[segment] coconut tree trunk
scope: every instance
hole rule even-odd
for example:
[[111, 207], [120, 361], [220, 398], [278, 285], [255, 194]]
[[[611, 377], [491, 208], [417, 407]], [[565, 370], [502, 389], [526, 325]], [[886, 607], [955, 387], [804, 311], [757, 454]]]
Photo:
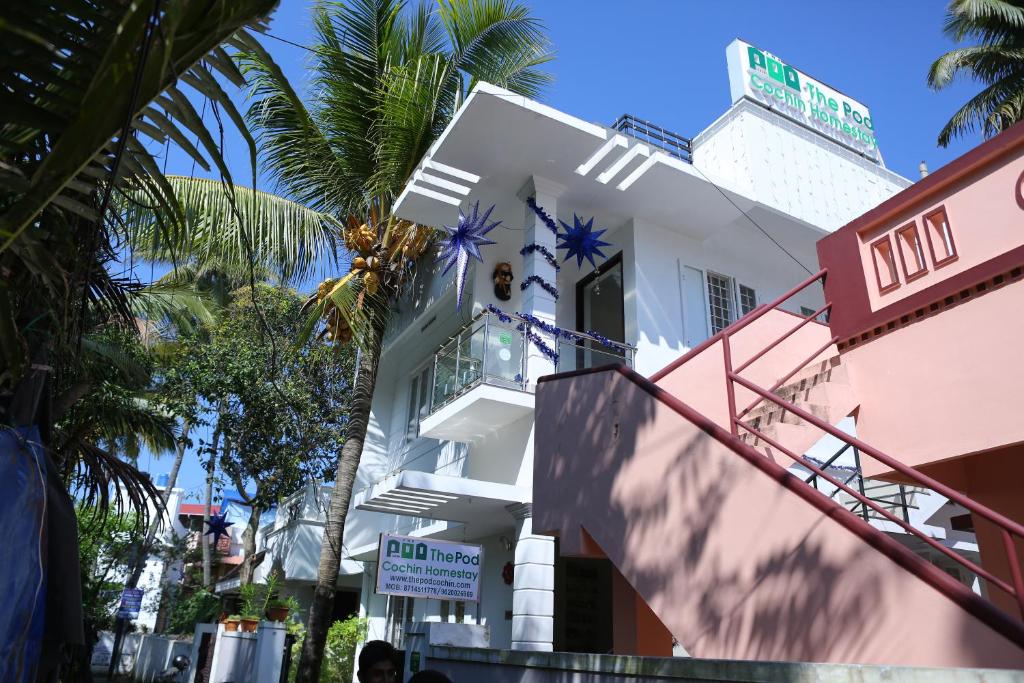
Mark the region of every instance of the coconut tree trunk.
[[[221, 400], [218, 406], [218, 419], [213, 435], [210, 452], [210, 456], [207, 466], [207, 475], [204, 502], [204, 522], [200, 537], [203, 555], [203, 587], [209, 590], [212, 585], [212, 561], [216, 548], [211, 549], [210, 544], [206, 542], [205, 534], [212, 510], [213, 485], [216, 468], [216, 461], [222, 433], [222, 418], [227, 414], [228, 406], [226, 400]], [[229, 441], [225, 436], [225, 450], [231, 447]]]
[[306, 635], [301, 652], [296, 683], [315, 683], [319, 681], [327, 634], [332, 616], [334, 595], [341, 562], [343, 535], [353, 487], [362, 452], [368, 425], [387, 315], [387, 310], [379, 312], [374, 318], [366, 345], [360, 353], [349, 412], [348, 434], [339, 458], [334, 486], [331, 495], [321, 550], [316, 587], [310, 609]]

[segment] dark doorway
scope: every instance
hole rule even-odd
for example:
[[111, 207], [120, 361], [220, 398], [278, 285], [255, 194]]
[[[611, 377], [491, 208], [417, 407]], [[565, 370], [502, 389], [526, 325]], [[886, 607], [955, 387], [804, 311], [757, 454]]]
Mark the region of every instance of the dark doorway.
[[607, 559], [588, 559], [557, 556], [555, 569], [554, 651], [604, 654], [613, 652], [612, 592], [612, 565]]
[[[594, 332], [612, 341], [625, 342], [624, 317], [624, 290], [622, 256], [621, 251], [599, 266], [592, 272], [576, 283], [576, 329], [583, 332]], [[576, 350], [576, 370], [622, 361], [622, 351], [588, 339]]]
[[338, 589], [335, 594], [331, 623], [344, 620], [359, 614], [359, 592], [355, 590], [343, 589]]

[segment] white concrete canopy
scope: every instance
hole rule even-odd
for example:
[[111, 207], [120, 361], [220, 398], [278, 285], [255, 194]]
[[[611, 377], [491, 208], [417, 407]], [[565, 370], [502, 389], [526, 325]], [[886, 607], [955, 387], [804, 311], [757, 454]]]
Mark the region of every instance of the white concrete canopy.
[[534, 396], [526, 392], [482, 383], [456, 398], [421, 421], [420, 432], [421, 437], [452, 441], [473, 442], [489, 435], [533, 412], [534, 408]]
[[604, 126], [582, 120], [487, 83], [480, 83], [424, 158], [395, 205], [396, 215], [429, 225], [453, 224], [467, 194], [423, 181], [423, 172], [436, 177], [438, 168], [457, 185], [474, 191], [486, 187], [518, 188], [537, 174], [566, 188], [559, 201], [569, 206], [585, 206], [605, 225], [619, 224], [631, 218], [650, 221], [702, 240], [744, 219], [742, 212], [752, 213], [782, 242], [806, 241], [808, 228], [821, 235], [826, 232], [749, 198], [734, 188], [728, 180], [711, 176], [694, 166]]
[[531, 501], [530, 488], [412, 470], [404, 470], [388, 477], [355, 495], [352, 502], [356, 509], [464, 523], [481, 523], [492, 517], [510, 527], [513, 521], [506, 506]]

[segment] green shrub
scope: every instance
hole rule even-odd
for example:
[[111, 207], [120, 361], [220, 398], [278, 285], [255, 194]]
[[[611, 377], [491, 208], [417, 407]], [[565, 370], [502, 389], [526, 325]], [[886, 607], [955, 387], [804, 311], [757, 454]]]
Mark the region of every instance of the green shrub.
[[328, 632], [322, 669], [320, 679], [321, 683], [333, 683], [337, 681], [347, 682], [353, 680], [355, 648], [357, 644], [365, 640], [367, 631], [367, 619], [354, 616], [346, 620], [335, 622], [330, 628]]
[[196, 623], [210, 623], [215, 622], [220, 613], [220, 597], [201, 588], [185, 599], [174, 602], [166, 631], [173, 634], [193, 635]]

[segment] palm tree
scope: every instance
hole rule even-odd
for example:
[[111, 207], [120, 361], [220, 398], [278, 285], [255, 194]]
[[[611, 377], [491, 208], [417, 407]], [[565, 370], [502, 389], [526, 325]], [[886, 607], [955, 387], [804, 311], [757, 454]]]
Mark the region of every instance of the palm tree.
[[928, 76], [929, 85], [936, 90], [946, 87], [959, 75], [966, 74], [987, 86], [957, 111], [939, 134], [938, 145], [946, 147], [954, 137], [974, 131], [979, 125], [986, 139], [1024, 119], [1024, 0], [952, 0], [948, 8], [944, 31], [955, 43], [970, 39], [977, 41], [978, 45], [955, 49], [943, 55], [932, 64]]
[[314, 13], [313, 100], [308, 108], [264, 50], [252, 40], [241, 67], [251, 84], [253, 101], [247, 116], [257, 130], [267, 167], [288, 197], [343, 221], [345, 244], [353, 255], [350, 272], [343, 277], [324, 280], [309, 305], [326, 324], [322, 333], [339, 343], [354, 339], [361, 349], [349, 416], [349, 429], [339, 459], [322, 546], [317, 579], [297, 681], [318, 681], [340, 561], [344, 526], [366, 433], [382, 342], [391, 306], [406, 284], [412, 262], [428, 248], [434, 230], [399, 220], [392, 213], [392, 203], [429, 147], [442, 132], [475, 83], [487, 81], [527, 96], [537, 96], [551, 78], [537, 67], [552, 58], [542, 26], [518, 0], [440, 0], [409, 5], [403, 0], [351, 0], [343, 3], [319, 5]]

